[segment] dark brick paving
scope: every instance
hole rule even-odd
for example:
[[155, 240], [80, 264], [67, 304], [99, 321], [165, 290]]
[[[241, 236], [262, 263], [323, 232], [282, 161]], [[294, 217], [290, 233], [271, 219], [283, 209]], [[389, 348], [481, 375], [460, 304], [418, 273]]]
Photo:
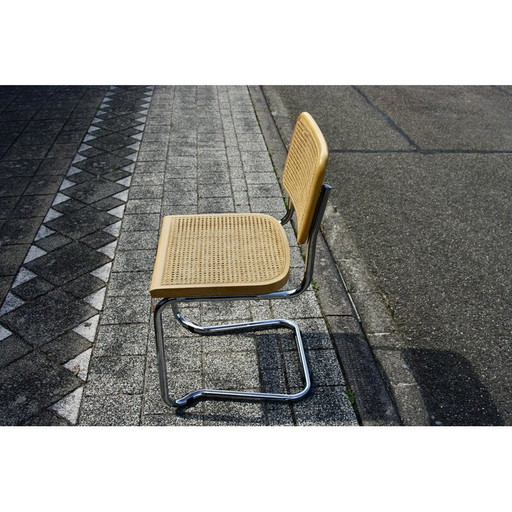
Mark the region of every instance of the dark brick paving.
[[122, 216], [141, 134], [150, 91], [144, 87], [109, 88], [100, 87], [64, 88], [24, 88], [9, 87], [0, 89], [2, 140], [5, 144], [0, 170], [0, 198], [4, 207], [0, 227], [0, 245], [2, 260], [2, 308], [0, 312], [0, 339], [2, 343], [0, 374], [0, 424], [45, 424], [63, 424], [47, 408], [84, 384], [94, 333], [90, 329], [96, 325], [103, 301], [107, 276], [91, 274], [112, 261], [117, 237], [117, 227]]
[[69, 167], [106, 92], [107, 87], [67, 87], [63, 86], [33, 87], [2, 86], [0, 91], [0, 304], [2, 303], [27, 252]]

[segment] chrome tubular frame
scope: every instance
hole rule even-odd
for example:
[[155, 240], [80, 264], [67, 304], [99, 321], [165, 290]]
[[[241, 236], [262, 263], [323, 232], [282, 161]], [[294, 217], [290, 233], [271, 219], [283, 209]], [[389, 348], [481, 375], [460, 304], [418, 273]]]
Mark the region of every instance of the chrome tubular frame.
[[[300, 330], [297, 324], [291, 320], [281, 319], [275, 319], [208, 326], [201, 326], [186, 319], [178, 310], [178, 304], [182, 302], [187, 303], [195, 302], [245, 300], [263, 300], [291, 298], [302, 294], [310, 285], [313, 273], [316, 240], [331, 188], [329, 185], [323, 185], [309, 234], [307, 243], [305, 269], [302, 281], [299, 287], [291, 290], [280, 291], [257, 295], [193, 297], [166, 298], [159, 300], [154, 309], [154, 320], [156, 339], [157, 360], [160, 384], [161, 397], [166, 404], [171, 407], [182, 407], [188, 405], [193, 400], [210, 398], [240, 400], [276, 400], [280, 401], [297, 400], [305, 396], [311, 390], [311, 380]], [[191, 332], [202, 335], [225, 334], [235, 332], [244, 332], [280, 328], [290, 329], [294, 334], [301, 365], [301, 371], [304, 382], [304, 387], [300, 392], [293, 394], [265, 393], [210, 389], [202, 389], [194, 391], [176, 400], [171, 399], [169, 393], [168, 379], [162, 319], [162, 312], [167, 305], [171, 305], [176, 320], [184, 327]], [[290, 220], [294, 212], [292, 204], [281, 221], [283, 225]]]

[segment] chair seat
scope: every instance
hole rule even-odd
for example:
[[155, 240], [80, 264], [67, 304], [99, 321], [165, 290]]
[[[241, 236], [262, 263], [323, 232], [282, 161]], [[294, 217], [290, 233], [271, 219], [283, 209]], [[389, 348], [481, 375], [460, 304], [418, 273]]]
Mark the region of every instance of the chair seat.
[[280, 222], [269, 215], [249, 213], [239, 214], [213, 214], [164, 216], [150, 289], [151, 296], [160, 298], [247, 295], [267, 293], [280, 289], [288, 280], [290, 264], [290, 255], [288, 239]]

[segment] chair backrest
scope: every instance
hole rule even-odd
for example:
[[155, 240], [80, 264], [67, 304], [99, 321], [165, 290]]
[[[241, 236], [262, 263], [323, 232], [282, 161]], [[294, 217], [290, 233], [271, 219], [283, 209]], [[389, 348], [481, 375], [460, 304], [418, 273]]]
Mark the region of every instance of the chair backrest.
[[299, 115], [295, 125], [283, 172], [283, 185], [295, 210], [297, 218], [297, 241], [300, 245], [306, 242], [323, 183], [328, 157], [327, 143], [315, 121], [309, 113], [304, 112]]

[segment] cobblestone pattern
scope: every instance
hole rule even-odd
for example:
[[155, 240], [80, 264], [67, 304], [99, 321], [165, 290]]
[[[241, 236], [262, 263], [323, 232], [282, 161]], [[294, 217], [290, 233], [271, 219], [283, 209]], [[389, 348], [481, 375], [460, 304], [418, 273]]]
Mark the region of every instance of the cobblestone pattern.
[[[279, 218], [284, 214], [284, 202], [246, 87], [190, 87], [155, 87], [137, 160], [108, 287], [78, 421], [82, 425], [357, 425], [356, 417], [347, 396], [340, 366], [313, 290], [292, 301], [244, 302], [193, 305], [183, 308], [186, 315], [202, 324], [230, 321], [283, 317], [297, 320], [302, 330], [312, 375], [313, 391], [305, 400], [292, 404], [206, 401], [200, 402], [184, 411], [169, 410], [160, 399], [149, 294], [148, 290], [162, 215], [219, 212], [267, 212]], [[217, 337], [197, 337], [176, 324], [169, 310], [164, 319], [170, 374], [170, 384], [176, 396], [201, 387], [294, 392], [302, 386], [292, 335], [277, 331]], [[288, 225], [287, 230], [292, 247], [292, 286], [298, 284], [304, 264], [292, 230]]]
[[[72, 424], [76, 422], [93, 346], [117, 243], [126, 202], [152, 91], [151, 87], [110, 87], [79, 147], [40, 227], [6, 298], [0, 311], [0, 349], [6, 365], [0, 372], [0, 423], [5, 424]], [[6, 350], [13, 344], [22, 347], [23, 351]]]

